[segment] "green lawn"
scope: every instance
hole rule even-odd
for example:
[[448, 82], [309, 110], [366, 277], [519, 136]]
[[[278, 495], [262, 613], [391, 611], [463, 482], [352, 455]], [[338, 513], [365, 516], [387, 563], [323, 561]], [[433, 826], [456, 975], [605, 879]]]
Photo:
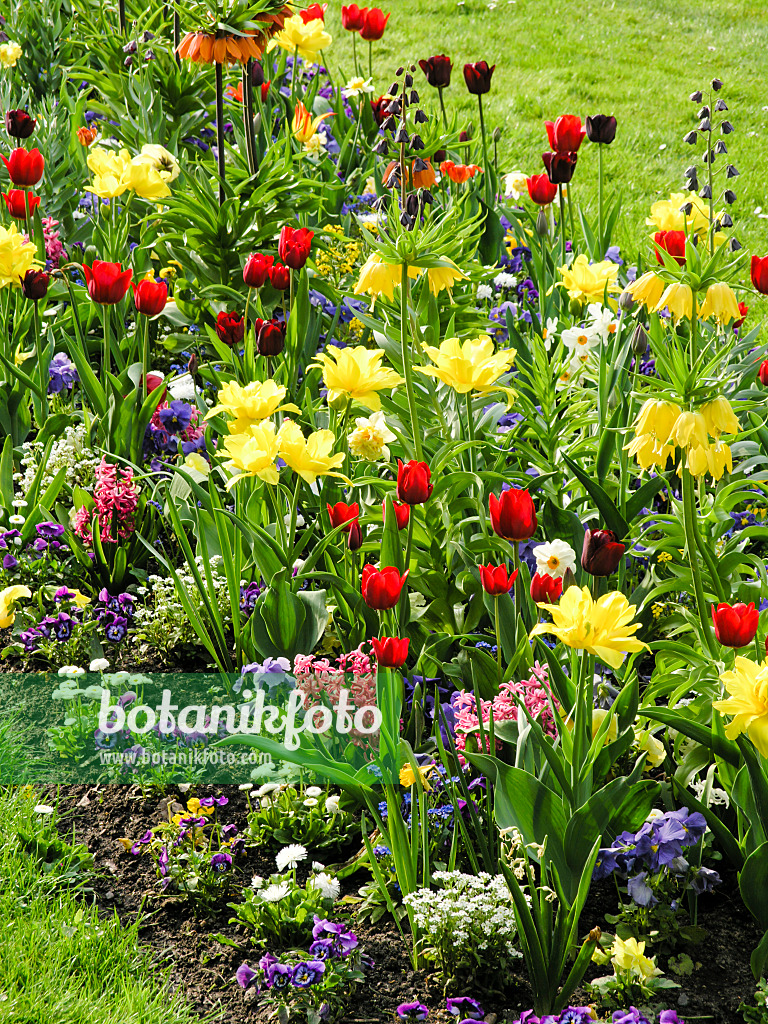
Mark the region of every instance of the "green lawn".
[[[604, 155], [608, 185], [622, 194], [624, 212], [618, 240], [632, 262], [648, 233], [644, 222], [651, 202], [683, 187], [682, 171], [704, 150], [684, 144], [683, 137], [696, 123], [697, 106], [689, 101], [689, 94], [719, 76], [724, 82], [723, 96], [736, 131], [727, 138], [729, 157], [741, 173], [732, 185], [739, 199], [731, 209], [739, 239], [752, 252], [768, 253], [768, 222], [753, 215], [756, 207], [768, 208], [765, 181], [766, 156], [765, 134], [768, 117], [768, 9], [758, 3], [723, 0], [560, 0], [546, 5], [536, 0], [498, 0], [494, 2], [440, 0], [427, 3], [392, 0], [381, 7], [392, 14], [384, 39], [374, 44], [374, 85], [386, 90], [398, 64], [443, 52], [454, 60], [453, 82], [445, 94], [449, 109], [458, 113], [462, 126], [477, 119], [476, 99], [465, 91], [462, 72], [464, 62], [483, 59], [497, 65], [491, 94], [484, 99], [488, 126], [501, 126], [500, 168], [535, 173], [542, 171], [541, 153], [548, 149], [543, 122], [564, 113], [616, 115], [618, 122], [617, 138]], [[326, 54], [333, 71], [351, 72], [351, 37], [341, 28], [339, 7], [331, 3], [325, 20], [335, 40]], [[584, 142], [574, 181], [574, 198], [581, 203], [595, 203], [597, 170], [595, 147]], [[437, 109], [437, 96], [417, 69], [416, 78], [422, 101]], [[724, 167], [722, 156], [714, 167]]]

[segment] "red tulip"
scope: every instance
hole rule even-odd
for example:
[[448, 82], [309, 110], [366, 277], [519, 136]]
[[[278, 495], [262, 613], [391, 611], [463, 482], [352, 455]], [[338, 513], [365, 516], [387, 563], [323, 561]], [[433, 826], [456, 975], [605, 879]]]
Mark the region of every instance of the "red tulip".
[[764, 386], [768, 387], [768, 359], [762, 362], [758, 372], [758, 379]]
[[560, 599], [563, 589], [563, 577], [555, 578], [547, 574], [541, 574], [536, 572], [531, 580], [530, 591], [531, 597], [535, 603], [553, 603]]
[[168, 295], [168, 289], [165, 281], [156, 282], [150, 279], [142, 279], [137, 286], [133, 286], [134, 296], [134, 301], [137, 312], [150, 317], [159, 315], [166, 306]]
[[[148, 372], [146, 376], [146, 393], [149, 394], [164, 384], [164, 377], [160, 374], [152, 372]], [[165, 392], [166, 389], [164, 387], [162, 400], [164, 400]], [[142, 374], [142, 384], [144, 383]]]
[[270, 267], [268, 272], [271, 285], [274, 289], [283, 291], [289, 288], [290, 282], [290, 270], [282, 264], [278, 263]]
[[274, 257], [270, 255], [265, 255], [258, 253], [253, 253], [248, 257], [243, 270], [243, 279], [245, 284], [250, 288], [261, 288], [269, 278], [269, 272], [274, 262]]
[[347, 504], [343, 502], [339, 502], [332, 506], [327, 503], [327, 509], [332, 529], [346, 523], [345, 531], [350, 529], [353, 522], [357, 521], [359, 516], [359, 504], [355, 502], [351, 504]]
[[325, 14], [328, 4], [312, 3], [308, 8], [299, 12], [301, 18], [304, 24], [317, 19], [324, 21]]
[[358, 550], [362, 546], [363, 540], [363, 535], [359, 520], [355, 519], [350, 525], [349, 529], [346, 533], [347, 546], [349, 550], [354, 551]]
[[278, 255], [285, 265], [296, 270], [303, 268], [309, 256], [314, 232], [304, 228], [295, 229], [287, 225], [281, 229], [278, 245]]
[[398, 460], [397, 499], [409, 505], [415, 505], [425, 503], [430, 497], [433, 491], [433, 486], [431, 482], [431, 471], [427, 463], [412, 460], [405, 464]]
[[553, 122], [546, 121], [545, 126], [551, 150], [557, 153], [573, 153], [577, 152], [586, 133], [586, 127], [582, 126], [581, 118], [576, 115], [562, 115]]
[[445, 55], [435, 55], [427, 59], [422, 59], [418, 62], [427, 79], [428, 84], [437, 88], [444, 88], [449, 86], [451, 77], [452, 65], [450, 58]]
[[739, 302], [738, 307], [740, 315], [740, 319], [734, 321], [733, 325], [734, 329], [738, 329], [741, 327], [745, 320], [749, 310], [749, 308], [744, 302]]
[[254, 328], [256, 336], [256, 347], [259, 354], [266, 357], [279, 355], [285, 347], [286, 327], [285, 322], [274, 318], [269, 320], [256, 319]]
[[408, 654], [409, 638], [399, 638], [395, 637], [387, 638], [383, 637], [379, 639], [372, 637], [371, 642], [379, 667], [400, 668], [404, 663]]
[[369, 563], [364, 566], [361, 581], [361, 591], [366, 604], [374, 610], [384, 610], [392, 608], [398, 603], [402, 589], [409, 572], [408, 569], [401, 577], [396, 567], [389, 566], [384, 568], [380, 571]]
[[365, 16], [367, 12], [367, 8], [361, 8], [355, 3], [348, 6], [342, 6], [341, 11], [341, 17], [342, 25], [345, 30], [359, 32], [363, 27], [365, 20]]
[[104, 305], [112, 305], [121, 301], [128, 291], [133, 274], [131, 270], [123, 271], [120, 263], [116, 263], [94, 260], [92, 266], [83, 265], [88, 293], [93, 302]]
[[686, 260], [685, 248], [686, 240], [685, 232], [681, 231], [664, 231], [655, 233], [654, 238], [657, 263], [663, 264], [663, 259], [660, 250], [666, 251], [681, 266], [685, 264]]
[[584, 570], [594, 576], [601, 577], [609, 576], [617, 569], [626, 550], [625, 545], [618, 541], [618, 536], [613, 531], [605, 529], [592, 530], [586, 529], [584, 539], [581, 560], [581, 565]]
[[12, 137], [19, 139], [25, 139], [30, 137], [34, 131], [37, 122], [26, 111], [19, 109], [6, 111], [5, 118], [5, 125], [7, 133]]
[[47, 293], [49, 284], [49, 275], [43, 271], [30, 269], [26, 273], [21, 282], [21, 288], [24, 295], [27, 299], [37, 301], [45, 297]]
[[10, 158], [2, 157], [12, 182], [15, 186], [34, 187], [42, 180], [45, 163], [42, 153], [36, 148], [29, 151], [23, 148], [16, 148], [11, 151]]
[[759, 613], [753, 602], [748, 605], [738, 603], [732, 606], [726, 603], [719, 603], [716, 608], [712, 606], [712, 616], [716, 638], [724, 646], [739, 648], [749, 644], [754, 638], [757, 632], [759, 617]]
[[216, 328], [216, 333], [219, 339], [230, 347], [233, 347], [242, 343], [244, 338], [245, 326], [243, 318], [235, 312], [227, 312], [221, 311], [217, 317]]
[[510, 488], [502, 492], [499, 498], [491, 494], [489, 500], [491, 524], [495, 533], [505, 539], [519, 543], [529, 539], [537, 529], [537, 515], [530, 493], [523, 489]]
[[494, 566], [490, 564], [486, 566], [480, 565], [479, 569], [483, 588], [490, 596], [497, 597], [509, 592], [517, 578], [518, 570], [516, 569], [509, 575], [505, 564]]
[[[410, 506], [406, 503], [399, 503], [393, 500], [392, 504], [395, 515], [398, 530], [402, 530], [408, 525], [410, 514]], [[382, 502], [382, 509], [384, 520], [386, 517], [386, 507], [387, 505], [386, 500]]]
[[548, 205], [553, 202], [557, 194], [557, 186], [550, 181], [546, 173], [529, 176], [526, 180], [529, 196], [533, 202], [539, 205]]
[[572, 179], [578, 157], [578, 154], [574, 152], [565, 152], [561, 153], [546, 153], [541, 156], [546, 169], [550, 182], [556, 185], [569, 183]]
[[267, 80], [260, 85], [261, 93], [261, 98], [262, 102], [265, 102], [269, 93], [270, 86], [271, 84], [271, 80]]
[[753, 255], [751, 261], [751, 280], [756, 290], [762, 294], [768, 294], [768, 256], [760, 257]]
[[31, 216], [40, 203], [40, 197], [34, 196], [30, 191], [29, 193], [22, 189], [12, 189], [7, 193], [2, 193], [6, 203], [10, 216], [16, 219], [22, 220], [26, 220], [27, 215]]
[[491, 66], [485, 61], [464, 64], [463, 72], [467, 88], [470, 94], [477, 95], [487, 94], [490, 90], [492, 76], [496, 65]]
[[384, 15], [382, 10], [378, 8], [372, 8], [370, 9], [365, 9], [363, 24], [359, 31], [362, 39], [369, 41], [378, 40], [382, 38], [389, 19], [391, 14]]

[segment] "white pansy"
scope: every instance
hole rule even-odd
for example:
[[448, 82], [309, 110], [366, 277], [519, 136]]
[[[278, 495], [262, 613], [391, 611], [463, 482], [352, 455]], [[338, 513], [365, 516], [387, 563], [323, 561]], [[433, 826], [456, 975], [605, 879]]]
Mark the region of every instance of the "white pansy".
[[536, 568], [538, 573], [549, 575], [554, 578], [562, 578], [567, 570], [575, 571], [576, 565], [576, 553], [572, 547], [560, 538], [553, 541], [544, 543], [533, 548], [533, 554], [536, 559]]
[[513, 200], [517, 200], [528, 195], [527, 182], [527, 176], [520, 171], [516, 170], [505, 175], [504, 182], [505, 195]]

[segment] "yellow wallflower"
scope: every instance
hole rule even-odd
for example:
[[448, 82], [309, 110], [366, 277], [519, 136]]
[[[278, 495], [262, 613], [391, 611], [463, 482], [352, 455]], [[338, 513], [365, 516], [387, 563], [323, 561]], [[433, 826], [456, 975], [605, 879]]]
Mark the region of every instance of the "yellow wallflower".
[[415, 368], [420, 372], [435, 377], [462, 395], [475, 390], [482, 393], [500, 389], [495, 382], [510, 369], [515, 357], [515, 350], [511, 348], [494, 353], [493, 343], [489, 336], [483, 335], [461, 343], [457, 337], [444, 340], [438, 348], [426, 344], [422, 346], [435, 366]]
[[218, 395], [218, 404], [211, 409], [206, 416], [206, 420], [223, 411], [235, 418], [228, 425], [230, 434], [238, 434], [246, 432], [250, 426], [269, 418], [277, 411], [301, 412], [297, 406], [289, 403], [281, 404], [287, 390], [285, 386], [276, 384], [275, 380], [269, 379], [263, 382], [252, 382], [244, 387], [233, 381], [225, 383], [221, 388]]
[[[573, 299], [585, 299], [591, 302], [602, 301], [607, 284], [609, 293], [621, 291], [615, 281], [619, 268], [617, 264], [607, 260], [590, 264], [586, 254], [580, 254], [571, 265], [558, 268], [563, 282], [568, 292], [569, 297]], [[612, 308], [616, 308], [616, 304], [611, 302]]]
[[541, 623], [534, 627], [529, 636], [554, 634], [567, 646], [577, 649], [582, 649], [595, 656], [613, 669], [619, 668], [627, 652], [636, 653], [647, 647], [633, 635], [639, 627], [639, 623], [632, 623], [637, 608], [629, 604], [625, 596], [617, 591], [606, 594], [594, 602], [588, 587], [580, 588], [572, 586], [564, 592], [558, 605], [539, 605], [552, 614], [553, 624]]
[[693, 293], [691, 288], [686, 284], [675, 282], [668, 285], [655, 307], [656, 311], [668, 308], [675, 321], [679, 321], [682, 317], [690, 318], [693, 311]]
[[355, 456], [373, 462], [381, 460], [390, 461], [390, 452], [387, 443], [395, 440], [396, 436], [387, 426], [384, 415], [381, 411], [373, 412], [368, 418], [356, 418], [356, 428], [350, 433], [348, 438], [350, 452]]
[[112, 198], [120, 196], [130, 187], [125, 178], [126, 169], [130, 166], [131, 158], [127, 149], [121, 149], [118, 153], [98, 146], [93, 148], [88, 152], [87, 162], [89, 169], [94, 173], [94, 179], [91, 185], [85, 187], [85, 191], [92, 192], [101, 198]]
[[627, 286], [627, 290], [636, 302], [644, 304], [649, 309], [655, 309], [664, 290], [664, 281], [653, 272], [647, 272]]
[[627, 972], [643, 980], [647, 980], [662, 973], [656, 966], [655, 959], [644, 956], [645, 942], [639, 942], [633, 937], [623, 940], [616, 935], [611, 950], [612, 955], [611, 961], [617, 969]]
[[702, 406], [700, 411], [705, 421], [708, 432], [713, 437], [718, 438], [722, 433], [731, 434], [739, 434], [740, 427], [739, 422], [729, 402], [724, 396], [721, 396]]
[[20, 287], [20, 281], [25, 275], [28, 270], [41, 266], [36, 257], [36, 245], [32, 242], [25, 242], [15, 223], [12, 223], [9, 228], [0, 227], [0, 289], [7, 286]]
[[308, 484], [314, 483], [320, 475], [342, 476], [334, 471], [344, 462], [345, 453], [330, 454], [335, 440], [334, 434], [329, 430], [321, 430], [313, 432], [305, 439], [301, 430], [295, 422], [287, 419], [282, 425], [278, 434], [279, 454], [289, 467], [301, 477]]
[[19, 44], [13, 41], [0, 44], [0, 65], [6, 68], [10, 68], [15, 67], [18, 60], [23, 54], [23, 50]]
[[381, 366], [384, 355], [383, 351], [368, 349], [362, 346], [341, 349], [329, 344], [324, 352], [319, 354], [312, 366], [322, 367], [324, 384], [328, 390], [328, 401], [331, 406], [341, 398], [356, 400], [373, 411], [380, 409], [381, 404], [378, 391], [392, 389], [404, 380], [395, 370]]
[[319, 51], [327, 49], [332, 42], [332, 37], [326, 30], [322, 19], [313, 19], [305, 24], [299, 14], [286, 19], [282, 31], [275, 35], [266, 49], [269, 53], [275, 46], [279, 46], [292, 55], [297, 54], [309, 63], [319, 63]]
[[332, 111], [323, 114], [313, 119], [310, 113], [302, 102], [297, 102], [291, 128], [294, 137], [299, 142], [306, 145], [315, 137], [318, 128], [322, 121], [333, 115]]
[[274, 425], [271, 421], [251, 426], [245, 432], [227, 437], [224, 441], [223, 447], [230, 459], [223, 465], [227, 469], [238, 472], [227, 482], [226, 487], [229, 491], [240, 478], [254, 476], [270, 484], [277, 484], [279, 477], [275, 461], [280, 453]]
[[12, 585], [0, 591], [0, 628], [4, 629], [10, 627], [13, 623], [15, 619], [15, 611], [13, 606], [16, 601], [22, 598], [30, 598], [32, 595], [30, 590], [26, 586], [20, 585]]
[[725, 726], [725, 735], [732, 740], [745, 733], [763, 757], [768, 757], [768, 660], [760, 664], [743, 657], [736, 656], [733, 670], [721, 673], [720, 677], [730, 697], [713, 703], [713, 707], [721, 713], [733, 716], [731, 722]]
[[742, 315], [739, 309], [735, 294], [727, 283], [715, 282], [708, 287], [704, 301], [699, 312], [700, 316], [705, 319], [713, 315], [721, 325], [741, 319]]

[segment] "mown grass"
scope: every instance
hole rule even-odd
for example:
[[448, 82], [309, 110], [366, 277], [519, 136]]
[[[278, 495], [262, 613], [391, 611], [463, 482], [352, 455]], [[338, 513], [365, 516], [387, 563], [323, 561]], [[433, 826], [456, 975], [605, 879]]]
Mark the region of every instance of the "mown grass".
[[[34, 813], [39, 799], [29, 787], [0, 793], [0, 1021], [4, 1024], [191, 1024], [200, 1019], [187, 1008], [180, 995], [171, 995], [149, 949], [139, 944], [137, 923], [123, 928], [116, 917], [101, 919], [83, 892], [78, 894], [78, 875], [67, 857], [54, 869], [45, 870], [42, 861], [22, 851], [18, 833], [44, 838], [46, 829], [53, 829], [53, 817]], [[79, 884], [88, 884], [84, 876]]]
[[[614, 114], [618, 120], [617, 140], [605, 153], [605, 173], [609, 188], [621, 194], [623, 205], [618, 240], [629, 263], [647, 246], [646, 218], [651, 202], [683, 188], [683, 171], [704, 148], [685, 145], [682, 137], [697, 124], [689, 94], [719, 76], [726, 85], [721, 92], [736, 130], [727, 140], [729, 157], [741, 174], [732, 184], [739, 200], [731, 209], [739, 239], [746, 248], [762, 254], [768, 251], [768, 222], [753, 214], [756, 207], [768, 208], [765, 188], [768, 49], [768, 9], [754, 2], [733, 3], [728, 0], [556, 0], [544, 5], [538, 0], [434, 0], [430, 3], [392, 0], [379, 6], [392, 14], [384, 39], [374, 44], [374, 82], [378, 92], [387, 89], [398, 65], [442, 52], [454, 60], [453, 84], [444, 93], [449, 112], [456, 111], [461, 127], [478, 122], [476, 99], [466, 92], [461, 69], [465, 62], [483, 59], [496, 66], [491, 94], [484, 98], [488, 126], [501, 126], [500, 169], [540, 173], [542, 152], [548, 149], [543, 122], [560, 114]], [[574, 200], [594, 211], [596, 203], [597, 148], [584, 142], [573, 186]], [[339, 6], [331, 3], [325, 20], [335, 40], [326, 55], [332, 70], [352, 74], [352, 38], [341, 28]], [[423, 103], [437, 111], [437, 97], [418, 69], [415, 77]], [[367, 70], [367, 44], [362, 43], [365, 62]], [[723, 157], [714, 166], [724, 167]]]

